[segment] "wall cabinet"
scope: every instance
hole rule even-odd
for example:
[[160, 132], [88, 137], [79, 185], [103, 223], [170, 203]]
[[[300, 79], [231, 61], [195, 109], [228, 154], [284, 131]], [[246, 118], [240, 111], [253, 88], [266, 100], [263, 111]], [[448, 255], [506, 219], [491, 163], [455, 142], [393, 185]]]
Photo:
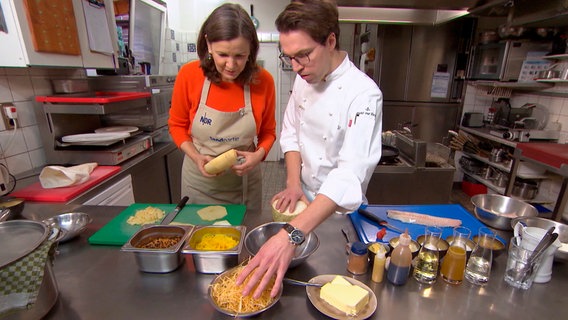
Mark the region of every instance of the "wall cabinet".
[[112, 0], [101, 0], [101, 5], [97, 6], [88, 0], [26, 1], [18, 0], [0, 0], [1, 12], [6, 23], [0, 24], [0, 66], [9, 67], [46, 66], [96, 68], [116, 68], [117, 39]]

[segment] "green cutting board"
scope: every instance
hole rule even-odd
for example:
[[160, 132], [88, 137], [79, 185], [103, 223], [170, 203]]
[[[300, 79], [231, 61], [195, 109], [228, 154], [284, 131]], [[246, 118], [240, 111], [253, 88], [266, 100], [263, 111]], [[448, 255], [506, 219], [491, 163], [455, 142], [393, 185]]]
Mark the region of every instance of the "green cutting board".
[[[126, 222], [129, 217], [135, 215], [138, 210], [142, 210], [150, 206], [163, 210], [167, 214], [175, 209], [176, 204], [148, 204], [134, 203], [124, 210], [90, 237], [88, 240], [90, 244], [99, 245], [108, 245], [123, 246], [142, 226], [131, 225]], [[206, 221], [201, 219], [197, 213], [197, 211], [210, 205], [187, 204], [177, 215], [172, 223], [176, 223], [198, 225], [210, 225], [220, 220], [226, 220], [233, 226], [241, 225], [246, 211], [246, 205], [234, 205], [230, 204], [221, 206], [225, 207], [227, 211], [227, 216], [215, 221]]]

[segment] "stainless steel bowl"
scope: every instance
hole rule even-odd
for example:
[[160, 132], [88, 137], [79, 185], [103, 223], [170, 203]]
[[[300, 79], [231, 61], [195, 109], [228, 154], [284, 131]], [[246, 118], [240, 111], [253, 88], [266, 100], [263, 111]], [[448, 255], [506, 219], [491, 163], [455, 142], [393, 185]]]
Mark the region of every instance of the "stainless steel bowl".
[[21, 218], [21, 214], [23, 210], [25, 201], [24, 199], [7, 196], [2, 196], [4, 197], [0, 197], [0, 221], [4, 221], [16, 219]]
[[237, 318], [243, 318], [252, 317], [261, 313], [269, 309], [277, 303], [281, 297], [283, 286], [281, 286], [279, 291], [275, 298], [272, 299], [268, 305], [261, 308], [257, 310], [249, 312], [244, 312], [238, 313], [227, 309], [220, 305], [213, 296], [214, 286], [219, 282], [227, 278], [232, 278], [235, 276], [234, 273], [238, 272], [243, 268], [239, 267], [234, 267], [222, 273], [215, 277], [209, 286], [208, 291], [208, 297], [210, 302], [216, 310], [224, 314]]
[[58, 239], [60, 243], [68, 241], [76, 237], [85, 230], [88, 224], [92, 222], [92, 218], [88, 214], [81, 212], [70, 212], [68, 213], [64, 213], [45, 220], [43, 222], [50, 226], [60, 229], [61, 235]]
[[539, 228], [548, 229], [553, 226], [556, 228], [554, 232], [558, 233], [558, 239], [563, 245], [556, 251], [555, 255], [555, 259], [558, 260], [568, 261], [568, 225], [548, 219], [537, 217], [519, 217], [521, 218], [516, 218], [511, 221], [511, 228], [518, 222], [522, 223], [529, 227], [537, 227]]
[[513, 218], [522, 217], [537, 216], [538, 213], [535, 207], [523, 201], [505, 196], [493, 194], [480, 194], [472, 197], [471, 200], [475, 208], [474, 209], [476, 217], [486, 224], [492, 227], [503, 230], [512, 230], [511, 225], [511, 221]]
[[[280, 231], [285, 223], [283, 222], [270, 222], [265, 224], [258, 226], [247, 234], [245, 240], [245, 246], [250, 255], [255, 256], [266, 241]], [[305, 236], [305, 241], [295, 249], [295, 253], [289, 266], [289, 268], [293, 268], [301, 264], [312, 254], [316, 251], [319, 246], [319, 240], [317, 236], [313, 231]]]
[[[201, 226], [195, 228], [182, 252], [186, 254], [192, 254], [195, 270], [201, 273], [220, 273], [238, 265], [238, 257], [242, 249], [243, 241], [246, 231], [246, 226]], [[238, 240], [238, 244], [234, 247], [226, 250], [216, 251], [212, 250], [208, 251], [197, 249], [197, 245], [203, 238], [206, 234], [221, 234], [226, 235]]]
[[[184, 260], [181, 254], [181, 249], [189, 233], [193, 227], [189, 226], [167, 225], [146, 225], [136, 232], [126, 244], [122, 246], [121, 250], [134, 253], [139, 270], [143, 272], [154, 273], [168, 273], [174, 271], [182, 264]], [[148, 242], [161, 237], [167, 238], [176, 237], [180, 237], [180, 240], [172, 246], [165, 248], [144, 248]]]

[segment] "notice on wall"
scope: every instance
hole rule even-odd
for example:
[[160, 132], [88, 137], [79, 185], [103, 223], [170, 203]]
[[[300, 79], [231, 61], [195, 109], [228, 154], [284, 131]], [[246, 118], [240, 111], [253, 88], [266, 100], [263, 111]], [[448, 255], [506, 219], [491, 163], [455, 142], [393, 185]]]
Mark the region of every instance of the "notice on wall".
[[433, 74], [430, 97], [435, 98], [447, 98], [448, 94], [450, 79], [450, 73], [444, 72], [436, 72]]
[[92, 51], [108, 54], [113, 54], [113, 48], [104, 2], [97, 0], [86, 0], [82, 1], [88, 36], [89, 46]]

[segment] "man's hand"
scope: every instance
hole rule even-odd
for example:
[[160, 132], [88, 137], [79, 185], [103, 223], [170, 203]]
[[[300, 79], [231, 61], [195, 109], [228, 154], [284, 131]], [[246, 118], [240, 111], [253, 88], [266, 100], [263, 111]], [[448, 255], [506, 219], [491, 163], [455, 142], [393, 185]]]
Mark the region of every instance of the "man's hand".
[[262, 246], [260, 250], [249, 262], [241, 272], [237, 278], [237, 285], [242, 284], [249, 274], [254, 271], [254, 273], [246, 285], [242, 292], [243, 296], [248, 296], [258, 283], [258, 286], [254, 292], [252, 292], [254, 298], [258, 299], [263, 291], [269, 283], [272, 277], [276, 275], [275, 283], [271, 293], [271, 297], [275, 297], [280, 290], [284, 276], [293, 257], [294, 253], [295, 247], [289, 240], [286, 232], [282, 230], [272, 237]]

